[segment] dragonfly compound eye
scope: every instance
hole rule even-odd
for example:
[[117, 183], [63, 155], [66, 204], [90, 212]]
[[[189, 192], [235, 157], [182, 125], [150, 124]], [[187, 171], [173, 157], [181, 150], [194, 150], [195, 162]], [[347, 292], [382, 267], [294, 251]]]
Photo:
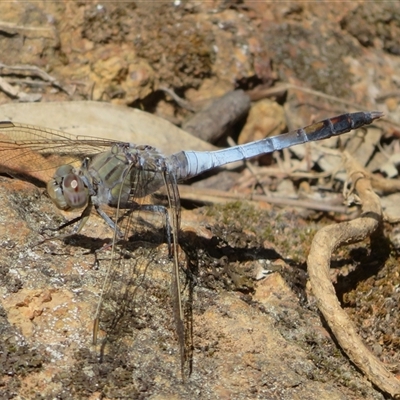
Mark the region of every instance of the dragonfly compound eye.
[[80, 177], [72, 172], [72, 168], [62, 168], [67, 166], [61, 166], [56, 172], [52, 180], [49, 181], [47, 185], [47, 191], [54, 204], [60, 209], [66, 211], [81, 208], [86, 205], [89, 196], [88, 191]]
[[60, 165], [62, 166], [58, 167], [54, 175], [54, 179], [61, 178], [63, 178], [69, 174], [72, 174], [73, 172], [73, 168], [71, 165], [67, 164], [63, 165]]
[[51, 199], [56, 206], [60, 209], [66, 211], [70, 208], [66, 201], [61, 187], [61, 183], [55, 178], [54, 178], [48, 182], [47, 187], [47, 191]]
[[62, 179], [62, 188], [64, 197], [66, 202], [71, 209], [81, 208], [87, 204], [88, 198], [88, 191], [84, 184], [82, 180], [78, 175], [70, 173]]

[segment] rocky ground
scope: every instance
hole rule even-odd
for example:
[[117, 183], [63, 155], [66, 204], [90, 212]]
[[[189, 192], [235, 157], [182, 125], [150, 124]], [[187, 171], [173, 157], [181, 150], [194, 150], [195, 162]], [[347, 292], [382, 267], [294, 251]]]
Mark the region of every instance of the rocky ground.
[[[110, 249], [95, 252], [111, 240], [111, 231], [95, 214], [81, 233], [75, 237], [38, 243], [49, 235], [41, 233], [44, 227], [59, 225], [63, 220], [38, 182], [28, 182], [5, 175], [0, 177], [0, 305], [0, 397], [6, 399], [118, 399], [122, 398], [185, 399], [382, 399], [391, 397], [371, 384], [341, 351], [321, 315], [307, 281], [306, 260], [313, 236], [320, 227], [357, 217], [356, 206], [349, 211], [339, 202], [346, 175], [340, 171], [340, 160], [334, 147], [315, 146], [298, 148], [258, 160], [255, 179], [248, 169], [238, 168], [194, 183], [187, 197], [183, 188], [182, 247], [190, 257], [191, 274], [184, 287], [188, 326], [192, 326], [192, 375], [182, 382], [170, 287], [170, 263], [166, 247], [126, 241], [114, 286], [142, 279], [140, 288], [112, 294], [101, 321], [98, 345], [92, 345], [93, 316], [110, 259]], [[89, 125], [113, 138], [112, 126], [130, 130], [131, 124], [117, 125], [121, 115], [115, 105], [140, 108], [184, 128], [192, 116], [216, 98], [235, 89], [242, 89], [252, 102], [248, 118], [232, 126], [228, 131], [240, 143], [306, 125], [330, 116], [361, 109], [385, 111], [386, 120], [365, 131], [346, 136], [342, 144], [370, 172], [393, 178], [397, 178], [399, 54], [400, 13], [393, 3], [348, 2], [319, 4], [298, 2], [280, 4], [246, 1], [89, 2], [67, 1], [4, 2], [0, 4], [0, 105], [0, 117], [88, 135]], [[399, 377], [399, 296], [398, 231], [387, 221], [379, 240], [365, 241], [338, 250], [332, 263], [332, 278], [339, 299], [367, 345], [394, 375]], [[167, 145], [204, 150], [213, 146], [185, 136], [181, 130], [158, 126], [164, 137], [143, 125], [139, 142], [155, 145], [168, 153]], [[65, 111], [45, 106], [47, 102], [93, 101], [109, 103], [109, 109], [80, 106], [89, 112]], [[382, 204], [393, 222], [397, 217], [397, 193], [381, 190]], [[271, 205], [264, 198], [271, 195], [308, 201], [306, 209], [298, 207], [299, 203]], [[215, 204], [223, 192], [239, 200], [239, 192], [252, 201]], [[257, 273], [265, 267], [273, 272], [257, 281]], [[174, 100], [171, 90], [186, 103]], [[182, 250], [180, 262], [187, 267]], [[216, 143], [225, 146], [224, 137]]]

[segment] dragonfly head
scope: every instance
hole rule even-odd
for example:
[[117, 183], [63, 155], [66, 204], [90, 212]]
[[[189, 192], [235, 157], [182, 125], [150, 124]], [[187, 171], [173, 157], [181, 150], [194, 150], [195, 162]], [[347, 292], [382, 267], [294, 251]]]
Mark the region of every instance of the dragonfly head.
[[87, 204], [89, 197], [89, 193], [81, 178], [74, 172], [74, 168], [70, 165], [61, 165], [56, 171], [52, 179], [47, 183], [47, 191], [54, 204], [60, 209], [66, 211], [82, 208]]

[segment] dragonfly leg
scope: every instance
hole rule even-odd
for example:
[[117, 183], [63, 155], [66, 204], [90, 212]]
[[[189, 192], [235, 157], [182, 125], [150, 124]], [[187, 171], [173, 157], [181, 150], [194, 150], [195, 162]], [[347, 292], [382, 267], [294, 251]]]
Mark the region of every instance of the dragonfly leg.
[[55, 231], [59, 231], [67, 227], [76, 224], [79, 220], [80, 222], [79, 223], [70, 233], [50, 238], [49, 239], [59, 238], [63, 238], [74, 235], [80, 232], [83, 227], [89, 218], [92, 207], [92, 203], [89, 203], [84, 210], [80, 216], [73, 219], [63, 224], [56, 228], [44, 228], [44, 230]]
[[[121, 209], [136, 211], [140, 210], [154, 213], [157, 212], [165, 215], [165, 219], [166, 233], [169, 256], [172, 257], [173, 253], [172, 248], [172, 242], [171, 237], [172, 239], [171, 229], [170, 218], [167, 207], [161, 205], [145, 204], [132, 203], [128, 204], [122, 204]], [[96, 210], [106, 221], [114, 230], [115, 224], [106, 214], [105, 218], [96, 208]]]
[[[136, 211], [140, 210], [144, 211], [153, 212], [158, 212], [165, 215], [165, 220], [167, 240], [169, 254], [171, 257], [173, 253], [172, 249], [171, 230], [170, 218], [169, 215], [168, 210], [165, 206], [159, 205], [142, 204], [134, 203], [120, 205], [122, 209]], [[94, 207], [96, 211], [113, 230], [116, 230], [117, 234], [117, 239], [123, 238], [123, 234], [118, 228], [117, 224], [102, 210], [99, 204], [94, 203]], [[82, 228], [77, 227], [79, 229], [76, 233]]]
[[75, 226], [75, 227], [71, 233], [71, 235], [73, 235], [79, 233], [82, 229], [83, 227], [86, 223], [89, 217], [93, 206], [90, 200], [88, 204], [78, 219], [79, 220], [80, 220], [79, 224]]
[[121, 239], [123, 236], [122, 232], [117, 227], [115, 222], [101, 209], [99, 205], [96, 205], [94, 206], [96, 211], [104, 220], [110, 227], [112, 230], [116, 230], [117, 235], [118, 239]]
[[[145, 211], [156, 212], [158, 212], [164, 214], [165, 218], [166, 234], [167, 238], [168, 252], [170, 257], [172, 257], [173, 253], [172, 249], [171, 230], [170, 218], [169, 215], [168, 210], [165, 206], [159, 205], [138, 205], [138, 209]], [[176, 240], [176, 238], [173, 239]]]
[[60, 239], [64, 239], [79, 233], [87, 221], [90, 215], [91, 210], [93, 205], [90, 201], [80, 216], [73, 219], [63, 224], [56, 228], [43, 228], [42, 232], [47, 230], [50, 231], [57, 232], [71, 225], [75, 224], [79, 222], [70, 233], [55, 236], [47, 238], [34, 245], [40, 245], [49, 240]]

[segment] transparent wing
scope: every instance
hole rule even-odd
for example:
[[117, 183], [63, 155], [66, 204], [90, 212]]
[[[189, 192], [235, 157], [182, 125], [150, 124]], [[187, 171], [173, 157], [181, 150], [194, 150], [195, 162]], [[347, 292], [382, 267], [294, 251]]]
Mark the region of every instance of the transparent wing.
[[191, 296], [191, 285], [187, 285], [189, 276], [185, 274], [179, 263], [180, 258], [179, 255], [180, 248], [179, 244], [180, 222], [180, 201], [178, 187], [176, 177], [173, 173], [164, 173], [164, 177], [166, 197], [168, 202], [168, 208], [170, 212], [170, 221], [172, 233], [171, 240], [171, 248], [173, 260], [172, 264], [171, 289], [176, 330], [178, 340], [180, 349], [181, 367], [182, 379], [190, 375], [192, 358], [191, 317], [191, 304], [190, 300]]
[[[74, 164], [79, 165], [83, 158], [103, 151], [107, 149], [116, 142], [87, 136], [76, 136], [63, 132], [51, 129], [5, 121], [0, 121], [0, 172], [12, 174], [25, 175], [31, 175], [37, 177], [38, 179], [45, 180], [52, 176], [54, 169], [63, 164]], [[40, 174], [34, 174], [39, 171], [43, 172]]]
[[[190, 341], [187, 332], [185, 319], [187, 312], [183, 305], [186, 296], [184, 292], [187, 286], [185, 282], [186, 276], [180, 265], [180, 259], [178, 241], [180, 222], [180, 203], [178, 189], [174, 175], [161, 168], [165, 186], [151, 198], [138, 196], [142, 191], [141, 187], [148, 184], [148, 171], [126, 173], [126, 179], [131, 179], [132, 192], [129, 204], [124, 204], [125, 210], [118, 206], [115, 216], [119, 230], [124, 233], [123, 239], [117, 242], [116, 232], [115, 232], [111, 257], [103, 286], [103, 292], [99, 301], [95, 319], [93, 338], [96, 344], [99, 329], [106, 333], [107, 339], [120, 340], [128, 330], [132, 338], [139, 335], [144, 326], [155, 321], [160, 309], [165, 310], [158, 319], [157, 335], [165, 335], [165, 330], [159, 328], [164, 324], [167, 328], [175, 325], [175, 335], [178, 339], [182, 376], [189, 375], [188, 358]], [[173, 306], [169, 308], [173, 313], [168, 313], [168, 303]], [[174, 340], [168, 345], [173, 347]], [[169, 340], [163, 336], [162, 341]]]

